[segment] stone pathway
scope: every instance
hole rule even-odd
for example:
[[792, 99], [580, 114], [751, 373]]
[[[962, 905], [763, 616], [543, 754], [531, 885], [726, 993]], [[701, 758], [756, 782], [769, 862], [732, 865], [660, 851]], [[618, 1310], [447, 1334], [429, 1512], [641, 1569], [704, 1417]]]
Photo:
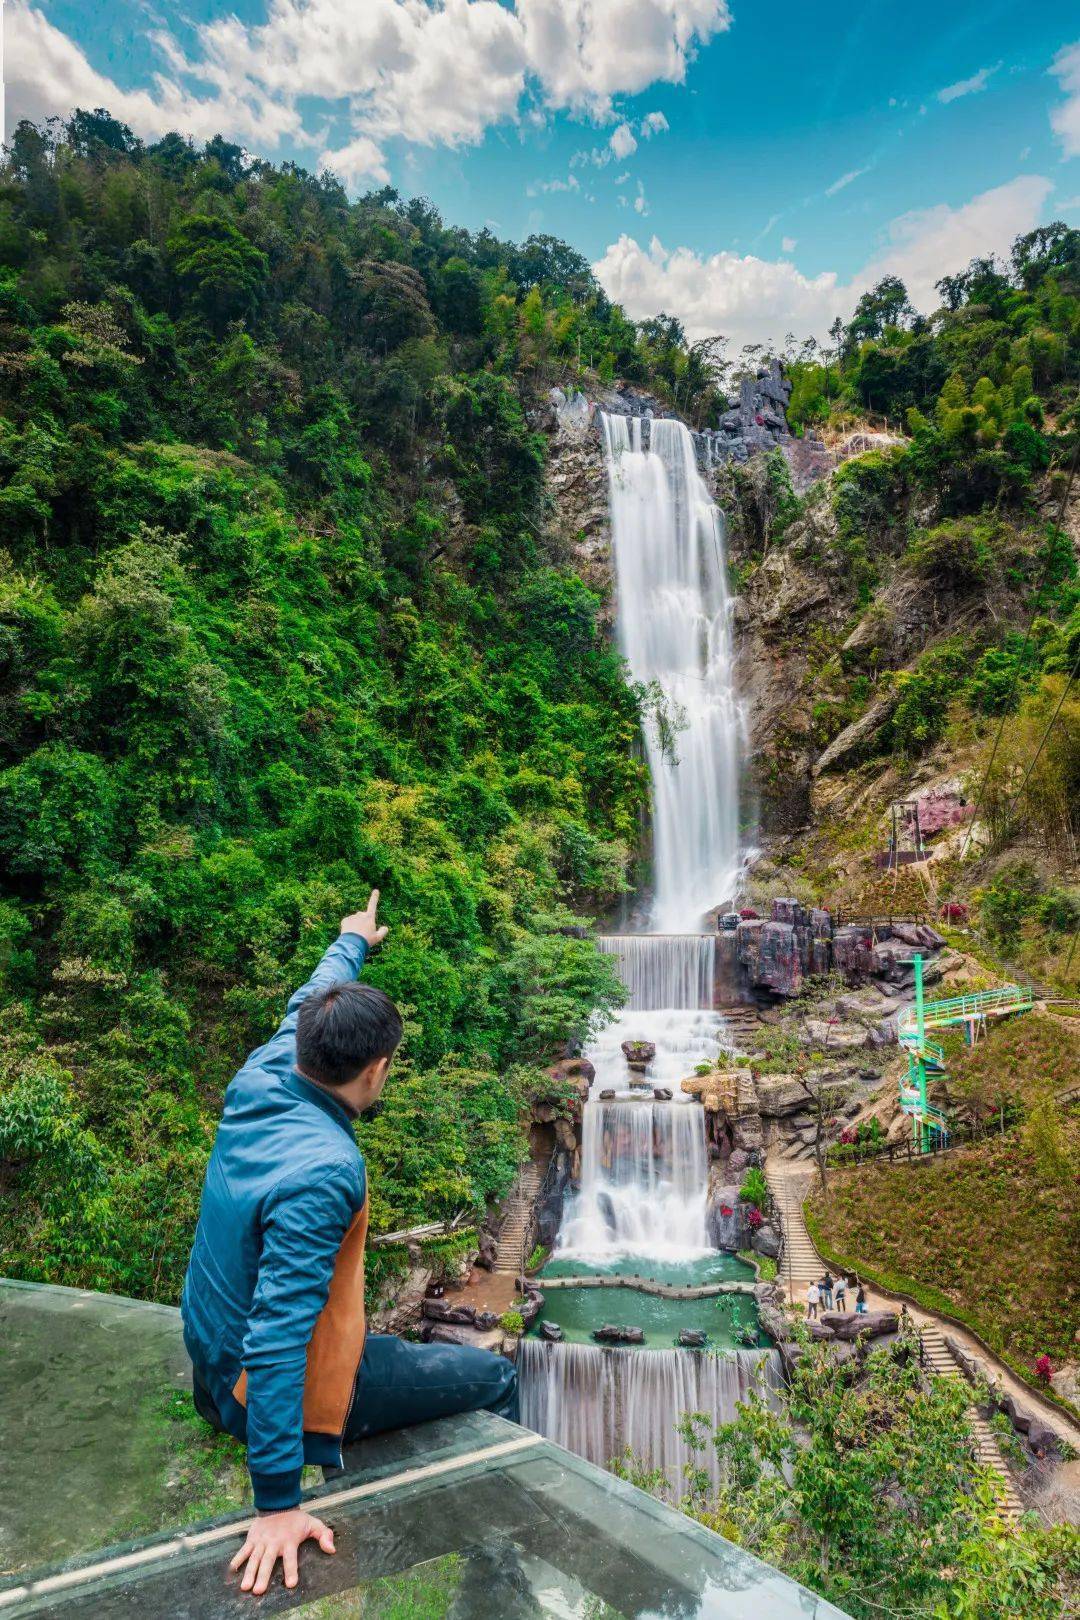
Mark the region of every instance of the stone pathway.
[[[814, 1247], [805, 1224], [802, 1206], [816, 1172], [808, 1174], [805, 1167], [771, 1155], [766, 1165], [766, 1175], [783, 1230], [783, 1245], [777, 1273], [791, 1303], [805, 1305], [807, 1287], [828, 1268]], [[1054, 1408], [1044, 1403], [973, 1339], [950, 1323], [947, 1332], [975, 1355], [992, 1365], [1001, 1387], [1029, 1409], [1035, 1408], [1049, 1425], [1075, 1446], [1080, 1438], [1080, 1432]], [[1000, 1482], [999, 1495], [1004, 1515], [1014, 1521], [1024, 1508], [990, 1423], [972, 1406], [967, 1415], [979, 1462], [997, 1472]], [[940, 1318], [910, 1305], [907, 1310], [921, 1335], [928, 1369], [939, 1376], [963, 1378], [961, 1369], [945, 1342]], [[896, 1302], [865, 1284], [870, 1309], [896, 1310]]]
[[545, 1292], [562, 1288], [626, 1288], [659, 1297], [677, 1299], [703, 1299], [728, 1294], [753, 1294], [756, 1284], [748, 1281], [728, 1281], [711, 1284], [693, 1285], [665, 1284], [633, 1274], [608, 1274], [538, 1278], [539, 1285]]
[[528, 1243], [533, 1206], [540, 1186], [541, 1171], [531, 1159], [520, 1170], [498, 1236], [496, 1271], [521, 1277], [529, 1256], [526, 1247]]

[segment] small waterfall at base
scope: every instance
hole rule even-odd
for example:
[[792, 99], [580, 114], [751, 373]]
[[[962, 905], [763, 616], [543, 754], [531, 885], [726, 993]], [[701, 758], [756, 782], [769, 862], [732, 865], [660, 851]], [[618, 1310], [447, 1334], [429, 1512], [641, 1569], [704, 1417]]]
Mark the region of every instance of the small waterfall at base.
[[716, 948], [715, 936], [704, 934], [675, 935], [620, 935], [601, 937], [596, 940], [599, 950], [618, 959], [619, 976], [630, 992], [629, 1011], [668, 1009], [709, 1009], [713, 1007]]
[[694, 931], [706, 911], [733, 895], [739, 871], [738, 764], [741, 721], [733, 683], [723, 521], [698, 472], [692, 435], [683, 422], [661, 418], [651, 421], [648, 452], [643, 449], [641, 420], [604, 414], [603, 419], [618, 597], [617, 634], [634, 678], [647, 685], [657, 682], [681, 723], [672, 748], [665, 748], [655, 722], [645, 726], [653, 805], [654, 900], [652, 926], [658, 932]]
[[651, 1257], [684, 1259], [710, 1250], [706, 1225], [707, 1159], [703, 1112], [700, 1107], [638, 1101], [589, 1103], [583, 1111], [582, 1167], [580, 1188], [563, 1221], [558, 1244], [558, 1254], [606, 1261], [615, 1254], [646, 1253]]
[[743, 1350], [721, 1354], [676, 1350], [648, 1351], [569, 1344], [551, 1345], [528, 1337], [521, 1341], [518, 1358], [523, 1424], [598, 1465], [606, 1465], [627, 1447], [648, 1466], [662, 1468], [673, 1485], [680, 1485], [683, 1467], [691, 1461], [717, 1478], [717, 1459], [711, 1445], [694, 1454], [675, 1428], [683, 1413], [704, 1412], [712, 1425], [733, 1420], [736, 1406], [756, 1386], [769, 1395], [780, 1383], [780, 1359], [777, 1351]]

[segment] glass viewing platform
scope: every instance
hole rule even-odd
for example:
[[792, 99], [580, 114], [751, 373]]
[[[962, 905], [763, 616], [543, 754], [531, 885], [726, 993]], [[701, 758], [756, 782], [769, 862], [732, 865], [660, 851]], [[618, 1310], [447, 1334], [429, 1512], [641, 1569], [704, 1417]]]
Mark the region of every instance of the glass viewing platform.
[[301, 1586], [292, 1593], [277, 1583], [262, 1600], [241, 1594], [227, 1563], [238, 1547], [250, 1509], [230, 1502], [219, 1477], [204, 1485], [210, 1497], [200, 1502], [177, 1459], [168, 1408], [188, 1382], [177, 1312], [110, 1297], [0, 1281], [0, 1618], [55, 1616], [60, 1620], [217, 1620], [288, 1613], [314, 1620], [705, 1620], [843, 1620], [841, 1611], [675, 1511], [528, 1431], [485, 1413], [440, 1421], [369, 1440], [347, 1452], [345, 1471], [307, 1492], [308, 1506], [336, 1530], [337, 1556], [327, 1557], [312, 1546], [301, 1554]]

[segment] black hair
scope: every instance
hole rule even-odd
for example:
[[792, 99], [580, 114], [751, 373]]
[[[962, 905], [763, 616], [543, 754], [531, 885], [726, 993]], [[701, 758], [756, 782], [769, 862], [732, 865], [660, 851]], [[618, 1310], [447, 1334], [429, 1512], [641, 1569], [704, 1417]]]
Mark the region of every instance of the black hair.
[[346, 980], [310, 994], [300, 1006], [297, 1028], [297, 1065], [311, 1079], [332, 1086], [348, 1083], [373, 1061], [393, 1056], [403, 1033], [402, 1019], [393, 1001], [378, 988]]

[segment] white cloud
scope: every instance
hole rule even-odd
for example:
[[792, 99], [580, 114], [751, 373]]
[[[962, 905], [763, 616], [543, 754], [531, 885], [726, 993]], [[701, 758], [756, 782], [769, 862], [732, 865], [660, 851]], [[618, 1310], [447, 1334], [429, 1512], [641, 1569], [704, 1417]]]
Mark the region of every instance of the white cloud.
[[985, 192], [958, 208], [941, 205], [904, 214], [889, 225], [886, 245], [873, 257], [857, 279], [860, 290], [887, 273], [897, 274], [904, 282], [915, 306], [928, 312], [940, 303], [933, 284], [945, 274], [964, 269], [972, 257], [999, 254], [1009, 249], [1015, 236], [1038, 225], [1053, 183], [1041, 176], [1022, 176]]
[[644, 138], [649, 139], [652, 135], [667, 132], [670, 128], [668, 121], [662, 111], [652, 111], [644, 116], [640, 125], [640, 132]]
[[389, 183], [390, 176], [380, 146], [368, 135], [359, 135], [340, 149], [325, 149], [318, 158], [317, 169], [331, 171], [347, 186], [360, 189], [362, 184], [375, 183], [382, 185]]
[[626, 171], [623, 173], [614, 177], [613, 184], [617, 186], [626, 183], [631, 177], [630, 171]]
[[797, 239], [787, 236], [783, 236], [781, 243], [781, 248], [784, 253], [790, 253], [794, 251], [797, 246]]
[[1058, 52], [1049, 71], [1058, 79], [1067, 99], [1051, 111], [1051, 125], [1061, 144], [1066, 157], [1080, 155], [1080, 40]]
[[937, 99], [940, 103], [947, 104], [955, 100], [984, 91], [990, 78], [1001, 69], [1002, 63], [998, 62], [995, 66], [982, 68], [968, 78], [957, 81], [937, 91]]
[[681, 83], [696, 47], [731, 27], [731, 17], [726, 0], [516, 0], [516, 14], [522, 23], [530, 66], [542, 83], [549, 106], [581, 109], [599, 116], [609, 115], [612, 95], [637, 93], [657, 82]]
[[637, 190], [637, 194], [634, 200], [633, 207], [638, 214], [644, 216], [649, 213], [649, 207], [647, 201], [643, 184], [639, 180]]
[[831, 197], [847, 187], [856, 180], [868, 172], [869, 166], [848, 171], [826, 188], [825, 195]]
[[[248, 24], [231, 12], [194, 28], [196, 45], [187, 56], [167, 30], [150, 35], [164, 66], [145, 89], [125, 90], [94, 68], [80, 46], [49, 21], [33, 0], [7, 0], [9, 127], [19, 119], [68, 114], [76, 106], [105, 106], [142, 136], [153, 139], [173, 128], [202, 140], [217, 132], [268, 153], [285, 141], [324, 148], [320, 162], [354, 181], [386, 177], [385, 142], [395, 138], [417, 145], [459, 145], [478, 141], [493, 124], [542, 116], [541, 106], [612, 120], [612, 97], [641, 92], [655, 82], [680, 83], [697, 48], [732, 25], [726, 0], [430, 0], [267, 0], [266, 21]], [[649, 114], [649, 133], [658, 132], [663, 114]]]
[[915, 304], [929, 313], [940, 303], [932, 284], [944, 274], [964, 268], [973, 256], [1005, 251], [1015, 236], [1037, 224], [1052, 184], [1042, 177], [1020, 177], [955, 209], [946, 205], [900, 216], [890, 227], [884, 245], [848, 283], [831, 270], [809, 278], [788, 261], [773, 261], [727, 251], [704, 257], [686, 248], [668, 249], [654, 236], [646, 249], [625, 233], [610, 245], [594, 269], [608, 296], [624, 304], [632, 318], [643, 319], [664, 308], [684, 321], [691, 338], [721, 332], [737, 347], [749, 341], [780, 342], [786, 332], [823, 337], [836, 314], [848, 317], [860, 294], [888, 272], [902, 277]]
[[610, 138], [610, 146], [615, 158], [622, 162], [637, 150], [638, 143], [629, 125], [624, 122], [615, 129]]
[[535, 181], [526, 188], [526, 196], [531, 197], [546, 193], [575, 192], [580, 191], [580, 183], [575, 173], [570, 173], [565, 180], [557, 178], [547, 181]]
[[[297, 138], [302, 123], [294, 108], [271, 106], [266, 96], [245, 85], [220, 84], [212, 97], [198, 97], [171, 76], [154, 74], [152, 90], [124, 90], [94, 69], [78, 45], [24, 0], [9, 0], [6, 10], [6, 81], [8, 130], [22, 117], [38, 121], [57, 114], [67, 115], [77, 106], [92, 108], [103, 106], [147, 138], [156, 138], [176, 128], [202, 141], [220, 132], [252, 146], [274, 146], [282, 136]], [[178, 52], [166, 60], [184, 62]]]

